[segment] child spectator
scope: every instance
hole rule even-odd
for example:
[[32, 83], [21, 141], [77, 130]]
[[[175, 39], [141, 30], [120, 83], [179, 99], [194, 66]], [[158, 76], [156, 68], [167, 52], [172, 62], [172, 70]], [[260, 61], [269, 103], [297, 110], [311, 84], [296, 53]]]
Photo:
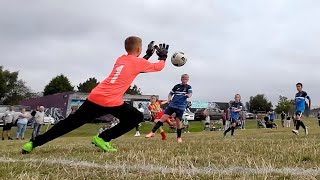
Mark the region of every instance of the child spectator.
[[286, 127], [290, 127], [291, 125], [291, 118], [289, 114], [289, 112], [286, 119]]
[[182, 122], [183, 125], [184, 133], [190, 133], [189, 130], [189, 123], [187, 119], [185, 117]]

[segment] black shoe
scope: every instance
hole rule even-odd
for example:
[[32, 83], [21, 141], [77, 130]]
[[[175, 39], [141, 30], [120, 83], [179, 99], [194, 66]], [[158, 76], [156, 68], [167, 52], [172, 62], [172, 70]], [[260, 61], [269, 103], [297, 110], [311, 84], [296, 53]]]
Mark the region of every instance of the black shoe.
[[5, 140], [4, 136], [3, 138], [2, 136], [2, 140]]
[[8, 140], [14, 140], [10, 137], [8, 137]]

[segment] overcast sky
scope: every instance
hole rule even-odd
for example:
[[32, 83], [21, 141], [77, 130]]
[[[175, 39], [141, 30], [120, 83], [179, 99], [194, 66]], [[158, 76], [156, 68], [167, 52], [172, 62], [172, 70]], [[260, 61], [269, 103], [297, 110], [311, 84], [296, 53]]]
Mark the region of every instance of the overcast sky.
[[[171, 88], [180, 81], [180, 75], [187, 72], [190, 76], [189, 84], [193, 87], [194, 95], [191, 100], [228, 101], [233, 99], [235, 93], [240, 93], [244, 102], [248, 100], [250, 96], [262, 93], [275, 104], [280, 94], [293, 98], [296, 92], [295, 84], [301, 81], [304, 85], [304, 89], [311, 97], [315, 106], [320, 105], [319, 89], [320, 65], [320, 10], [320, 1], [302, 0], [267, 0], [263, 1], [247, 0], [236, 1], [226, 0], [204, 0], [200, 1], [188, 0], [151, 0], [83, 1], [79, 0], [23, 1], [0, 1], [0, 65], [12, 71], [20, 71], [20, 76], [34, 91], [42, 91], [51, 78], [62, 73], [69, 77], [74, 86], [90, 77], [95, 77], [101, 82], [110, 72], [116, 58], [124, 53], [123, 42], [127, 36], [136, 35], [143, 38], [144, 48], [152, 39], [158, 43], [166, 42], [170, 45], [169, 56], [176, 51], [184, 51], [188, 56], [188, 61], [185, 66], [179, 68], [175, 67], [168, 61], [164, 70], [160, 72], [139, 75], [135, 82], [142, 90], [144, 94], [159, 94], [162, 99], [166, 97]], [[151, 59], [156, 60], [158, 56], [154, 55]]]

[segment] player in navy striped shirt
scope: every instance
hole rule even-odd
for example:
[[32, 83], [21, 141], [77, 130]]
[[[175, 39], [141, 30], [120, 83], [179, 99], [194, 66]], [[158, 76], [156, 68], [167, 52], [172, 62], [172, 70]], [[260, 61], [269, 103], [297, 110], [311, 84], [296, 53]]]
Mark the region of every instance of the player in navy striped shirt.
[[243, 108], [244, 108], [242, 103], [241, 100], [240, 102], [241, 98], [240, 94], [236, 94], [235, 97], [235, 101], [232, 101], [230, 104], [229, 110], [230, 114], [230, 124], [231, 124], [228, 129], [224, 131], [224, 137], [226, 137], [226, 135], [230, 130], [231, 132], [231, 137], [233, 137], [235, 128], [237, 123], [240, 121], [240, 113]]
[[176, 114], [177, 135], [177, 140], [180, 144], [182, 141], [181, 135], [182, 129], [182, 125], [181, 120], [185, 110], [187, 106], [187, 98], [190, 98], [192, 95], [192, 90], [191, 86], [187, 84], [189, 80], [189, 75], [184, 73], [181, 77], [181, 83], [174, 86], [172, 90], [170, 92], [168, 96], [168, 102], [169, 102], [168, 106], [165, 111], [164, 115], [161, 118], [156, 124], [152, 130], [149, 134], [144, 137], [148, 138], [153, 137], [155, 133], [159, 127], [163, 126], [163, 122], [166, 122], [169, 117], [174, 113]]
[[301, 84], [303, 83], [298, 83], [297, 82], [296, 87], [298, 91], [295, 96], [295, 117], [296, 123], [295, 125], [296, 129], [293, 129], [292, 132], [297, 135], [299, 135], [299, 129], [300, 125], [305, 131], [306, 136], [308, 133], [308, 127], [304, 125], [303, 121], [302, 120], [302, 115], [306, 108], [305, 106], [306, 102], [306, 100], [307, 98], [309, 102], [308, 106], [310, 109], [311, 105], [311, 100], [310, 98], [305, 91], [302, 90], [303, 85]]

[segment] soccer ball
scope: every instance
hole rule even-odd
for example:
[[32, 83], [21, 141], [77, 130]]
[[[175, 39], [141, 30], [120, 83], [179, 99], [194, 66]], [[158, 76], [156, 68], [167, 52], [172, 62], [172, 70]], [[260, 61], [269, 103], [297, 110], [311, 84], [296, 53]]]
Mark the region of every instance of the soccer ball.
[[187, 58], [183, 52], [178, 51], [174, 53], [171, 58], [171, 61], [174, 66], [180, 67], [184, 65], [187, 61]]

